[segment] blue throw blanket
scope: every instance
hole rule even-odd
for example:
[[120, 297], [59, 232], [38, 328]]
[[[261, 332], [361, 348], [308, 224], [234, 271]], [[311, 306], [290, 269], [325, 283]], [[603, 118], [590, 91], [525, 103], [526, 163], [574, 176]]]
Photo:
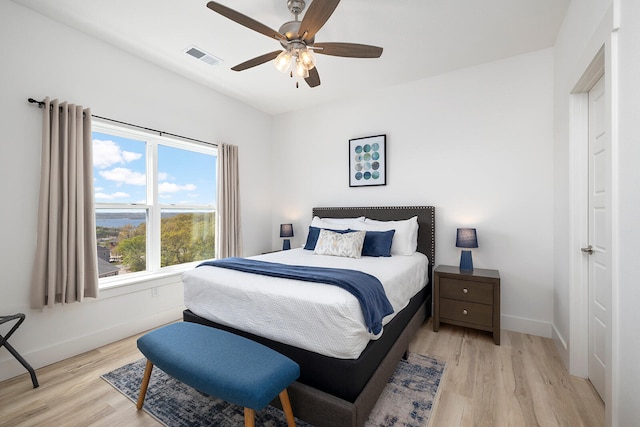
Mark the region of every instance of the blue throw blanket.
[[377, 335], [382, 329], [382, 319], [386, 316], [393, 313], [393, 309], [380, 282], [376, 277], [360, 271], [345, 269], [290, 265], [235, 257], [203, 262], [197, 267], [205, 265], [230, 269], [250, 273], [282, 278], [292, 279], [311, 282], [332, 284], [346, 290], [355, 296], [360, 303], [368, 330]]

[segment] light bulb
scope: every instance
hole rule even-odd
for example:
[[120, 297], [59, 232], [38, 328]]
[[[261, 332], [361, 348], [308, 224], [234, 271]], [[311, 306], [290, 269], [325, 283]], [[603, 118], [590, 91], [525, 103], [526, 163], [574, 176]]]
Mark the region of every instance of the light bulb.
[[299, 55], [300, 60], [307, 69], [308, 70], [314, 68], [316, 61], [315, 56], [312, 50], [308, 49], [304, 49]]
[[283, 50], [276, 58], [274, 62], [274, 66], [281, 72], [286, 73], [291, 65], [292, 56], [291, 55], [287, 50]]
[[301, 78], [305, 78], [309, 77], [309, 73], [307, 68], [305, 66], [300, 59], [297, 59], [295, 65], [294, 69], [294, 73], [295, 77]]

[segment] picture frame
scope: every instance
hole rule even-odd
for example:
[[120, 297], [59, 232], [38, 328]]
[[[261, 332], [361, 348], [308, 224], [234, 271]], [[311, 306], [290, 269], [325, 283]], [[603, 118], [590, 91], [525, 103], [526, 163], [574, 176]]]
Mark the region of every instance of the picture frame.
[[349, 187], [378, 186], [386, 185], [387, 178], [386, 161], [386, 134], [350, 139], [349, 142]]

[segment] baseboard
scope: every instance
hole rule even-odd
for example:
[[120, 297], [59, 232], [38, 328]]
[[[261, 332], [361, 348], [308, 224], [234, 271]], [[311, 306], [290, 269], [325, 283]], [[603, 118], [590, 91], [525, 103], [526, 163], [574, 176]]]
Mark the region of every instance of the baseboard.
[[554, 343], [560, 357], [565, 367], [569, 370], [570, 364], [570, 355], [568, 346], [566, 342], [563, 337], [554, 325], [552, 325], [552, 339]]
[[[34, 369], [46, 366], [83, 353], [162, 325], [181, 319], [184, 307], [177, 307], [169, 310], [117, 325], [83, 336], [28, 353], [20, 353]], [[8, 355], [8, 359], [0, 361], [0, 382], [27, 373], [24, 367], [7, 352], [4, 352]]]
[[504, 329], [527, 334], [550, 338], [552, 337], [552, 326], [551, 322], [546, 322], [537, 320], [522, 318], [513, 316], [501, 315], [501, 328]]

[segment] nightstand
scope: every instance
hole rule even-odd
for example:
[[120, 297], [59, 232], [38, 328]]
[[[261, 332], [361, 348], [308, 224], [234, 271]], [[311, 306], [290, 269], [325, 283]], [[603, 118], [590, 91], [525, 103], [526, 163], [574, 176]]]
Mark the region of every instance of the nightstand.
[[500, 346], [500, 278], [498, 270], [482, 269], [477, 268], [472, 271], [462, 271], [456, 266], [439, 265], [434, 272], [434, 307], [433, 330], [437, 333], [441, 322], [492, 332], [495, 344]]

